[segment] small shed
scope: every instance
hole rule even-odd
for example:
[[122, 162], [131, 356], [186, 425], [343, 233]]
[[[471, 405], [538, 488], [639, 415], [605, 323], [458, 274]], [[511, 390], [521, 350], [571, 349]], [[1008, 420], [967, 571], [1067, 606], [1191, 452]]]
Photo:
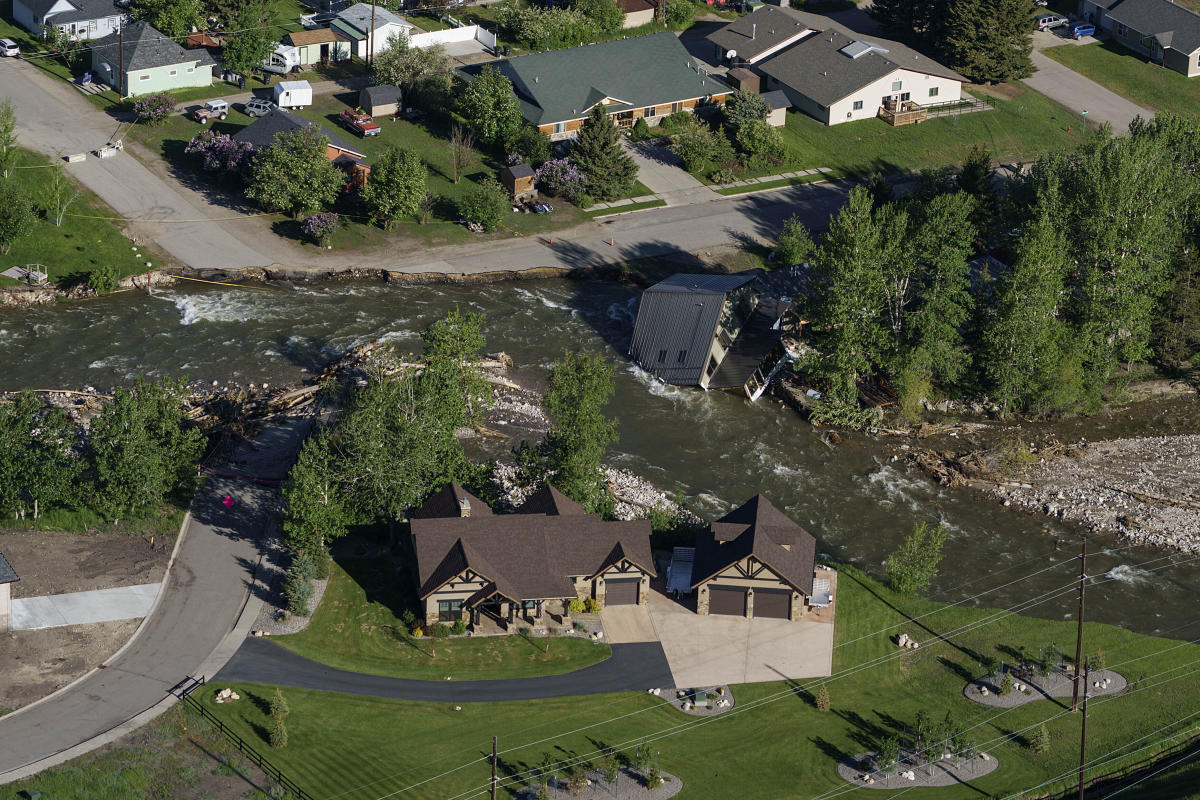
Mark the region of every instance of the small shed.
[[283, 39], [284, 43], [297, 48], [301, 68], [317, 64], [343, 61], [351, 59], [351, 42], [344, 36], [328, 28], [322, 28], [287, 33]]
[[627, 29], [640, 27], [655, 22], [656, 8], [654, 3], [647, 0], [617, 0], [617, 4], [624, 16], [622, 28]]
[[519, 202], [537, 195], [534, 186], [534, 171], [529, 164], [518, 164], [503, 168], [500, 172], [500, 182], [509, 192], [514, 202]]
[[18, 575], [2, 554], [0, 554], [0, 632], [6, 632], [10, 631], [11, 607], [10, 585], [19, 580]]
[[737, 89], [743, 91], [756, 94], [760, 92], [761, 84], [761, 77], [746, 67], [736, 67], [729, 70], [726, 76], [726, 82], [731, 84]]
[[792, 104], [783, 90], [775, 90], [761, 94], [762, 99], [766, 105], [768, 111], [766, 121], [773, 127], [784, 127], [786, 123], [786, 113]]
[[402, 91], [398, 86], [382, 85], [366, 87], [360, 90], [358, 101], [358, 106], [368, 114], [374, 117], [394, 115], [401, 111], [402, 97]]

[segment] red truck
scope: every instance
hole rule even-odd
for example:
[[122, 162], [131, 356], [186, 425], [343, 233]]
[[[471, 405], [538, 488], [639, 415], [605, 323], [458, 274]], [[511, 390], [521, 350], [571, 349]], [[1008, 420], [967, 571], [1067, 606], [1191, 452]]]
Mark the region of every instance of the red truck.
[[381, 127], [375, 123], [370, 115], [355, 110], [347, 109], [340, 113], [340, 120], [345, 127], [363, 137], [381, 134]]

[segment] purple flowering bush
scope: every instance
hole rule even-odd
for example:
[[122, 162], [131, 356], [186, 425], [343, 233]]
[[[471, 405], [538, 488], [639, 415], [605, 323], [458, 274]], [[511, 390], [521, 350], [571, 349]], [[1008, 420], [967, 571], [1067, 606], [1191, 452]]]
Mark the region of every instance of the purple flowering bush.
[[173, 111], [176, 103], [174, 96], [170, 93], [165, 91], [145, 95], [135, 100], [132, 107], [140, 123], [152, 126], [162, 125]]
[[320, 246], [326, 245], [330, 236], [339, 228], [340, 220], [338, 213], [328, 212], [323, 212], [309, 216], [302, 224], [302, 232]]
[[565, 157], [544, 162], [535, 172], [535, 179], [538, 186], [543, 190], [574, 203], [584, 196], [586, 189], [586, 176]]
[[185, 148], [185, 154], [199, 156], [203, 170], [225, 174], [240, 174], [249, 168], [255, 149], [250, 143], [236, 141], [230, 134], [217, 133], [207, 127], [195, 135]]
[[523, 157], [518, 153], [509, 153], [506, 157], [506, 166], [513, 166], [524, 163]]

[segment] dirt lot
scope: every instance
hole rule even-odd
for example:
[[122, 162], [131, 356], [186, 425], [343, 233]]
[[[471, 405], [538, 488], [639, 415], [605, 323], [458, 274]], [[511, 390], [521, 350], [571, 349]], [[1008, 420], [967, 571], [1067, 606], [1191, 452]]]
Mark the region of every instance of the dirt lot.
[[[0, 531], [0, 548], [21, 578], [12, 588], [14, 598], [31, 597], [160, 582], [174, 544], [174, 536], [143, 537], [120, 530], [84, 533], [29, 531]], [[19, 708], [55, 691], [104, 661], [124, 643], [138, 627], [138, 619], [0, 635], [0, 715]]]

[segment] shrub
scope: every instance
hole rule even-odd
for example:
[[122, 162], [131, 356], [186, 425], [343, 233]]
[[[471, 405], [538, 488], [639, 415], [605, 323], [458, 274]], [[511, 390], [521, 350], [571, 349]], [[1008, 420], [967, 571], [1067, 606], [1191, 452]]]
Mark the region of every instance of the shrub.
[[532, 126], [524, 124], [517, 128], [509, 143], [509, 148], [526, 163], [533, 164], [539, 164], [551, 159], [551, 142], [548, 136]]
[[897, 549], [887, 560], [886, 571], [891, 586], [898, 592], [905, 595], [913, 595], [928, 588], [937, 572], [947, 532], [944, 523], [932, 526], [922, 520], [914, 528]]
[[273, 748], [282, 748], [286, 746], [288, 742], [288, 737], [285, 723], [283, 717], [276, 717], [269, 734], [269, 745]]
[[437, 623], [431, 627], [430, 633], [432, 637], [445, 637], [450, 635], [452, 631], [452, 627], [444, 623]]
[[92, 271], [88, 276], [87, 282], [90, 287], [99, 294], [105, 294], [113, 292], [117, 287], [117, 272], [115, 267], [111, 265], [104, 265]]
[[413, 638], [419, 639], [424, 637], [424, 632], [423, 628], [419, 624], [412, 629], [411, 634]]
[[694, 7], [692, 0], [666, 0], [665, 15], [667, 23], [674, 29], [681, 30], [689, 26], [693, 19]]
[[831, 708], [831, 698], [827, 686], [822, 684], [819, 688], [815, 696], [814, 703], [815, 708], [820, 711], [829, 711]]
[[283, 590], [289, 612], [299, 616], [308, 616], [310, 612], [309, 604], [313, 596], [314, 592], [310, 577], [297, 568], [295, 561], [286, 573]]
[[459, 212], [465, 220], [479, 224], [487, 233], [496, 230], [500, 225], [504, 214], [509, 205], [508, 195], [495, 179], [486, 178], [459, 202]]
[[[571, 599], [568, 603], [568, 613], [573, 615], [583, 613], [585, 606], [583, 600], [577, 597]], [[584, 626], [580, 623], [576, 623], [576, 627], [583, 630]]]
[[156, 126], [163, 124], [173, 111], [176, 103], [175, 99], [171, 93], [164, 91], [145, 95], [135, 100], [133, 104], [133, 109], [138, 119], [143, 125]]
[[587, 787], [587, 777], [585, 769], [582, 765], [577, 764], [572, 769], [568, 778], [568, 791], [573, 795], [581, 794]]
[[581, 206], [580, 199], [584, 193], [586, 185], [586, 175], [566, 158], [559, 158], [545, 161], [535, 172], [535, 180], [538, 186], [545, 191]]
[[771, 160], [781, 159], [784, 154], [784, 146], [781, 134], [766, 122], [761, 120], [752, 120], [740, 125], [737, 129], [735, 137], [738, 148], [744, 153], [753, 157], [761, 157]]
[[661, 775], [658, 766], [655, 765], [651, 767], [647, 777], [646, 787], [653, 791], [663, 786], [664, 780]]
[[694, 115], [688, 111], [679, 111], [671, 114], [660, 121], [659, 127], [668, 132], [676, 132], [685, 128], [689, 123], [695, 119]]
[[736, 180], [736, 175], [732, 169], [722, 167], [711, 172], [708, 177], [710, 181], [716, 184], [724, 184], [731, 183]]
[[411, 630], [417, 621], [415, 613], [410, 608], [405, 608], [401, 610], [399, 617], [403, 626], [407, 629]]
[[589, 597], [584, 600], [584, 608], [585, 612], [591, 614], [598, 613], [602, 610], [602, 605], [599, 601], [592, 597]]
[[1029, 749], [1036, 754], [1043, 754], [1049, 751], [1051, 746], [1051, 740], [1048, 731], [1043, 723], [1033, 733], [1029, 738]]
[[784, 266], [794, 266], [806, 262], [812, 254], [815, 248], [811, 235], [799, 216], [795, 215], [784, 221], [783, 227], [779, 236], [775, 252], [777, 261]]
[[278, 719], [286, 716], [290, 710], [281, 690], [277, 687], [269, 703], [269, 715], [273, 718]]
[[332, 235], [340, 226], [340, 218], [337, 213], [329, 212], [323, 212], [308, 216], [302, 225], [302, 232], [317, 245], [325, 246]]
[[224, 175], [242, 175], [248, 170], [254, 154], [254, 146], [247, 142], [238, 142], [229, 134], [215, 132], [210, 128], [205, 128], [195, 135], [185, 148], [184, 154], [197, 156], [200, 160], [202, 169]]
[[1102, 649], [1098, 649], [1095, 653], [1087, 657], [1086, 662], [1088, 669], [1093, 672], [1097, 672], [1105, 669], [1105, 658]]
[[1002, 696], [1006, 696], [1012, 693], [1014, 688], [1012, 679], [1010, 673], [1005, 672], [1002, 678], [999, 688], [999, 694]]
[[467, 628], [467, 623], [459, 618], [451, 627], [451, 633], [454, 635], [461, 635], [465, 633]]
[[765, 102], [759, 94], [738, 90], [728, 96], [722, 112], [722, 116], [725, 123], [732, 131], [738, 131], [748, 123], [765, 121], [768, 113]]
[[643, 141], [647, 139], [653, 138], [650, 128], [644, 117], [639, 117], [635, 122], [632, 128], [630, 136], [631, 140], [635, 142]]

